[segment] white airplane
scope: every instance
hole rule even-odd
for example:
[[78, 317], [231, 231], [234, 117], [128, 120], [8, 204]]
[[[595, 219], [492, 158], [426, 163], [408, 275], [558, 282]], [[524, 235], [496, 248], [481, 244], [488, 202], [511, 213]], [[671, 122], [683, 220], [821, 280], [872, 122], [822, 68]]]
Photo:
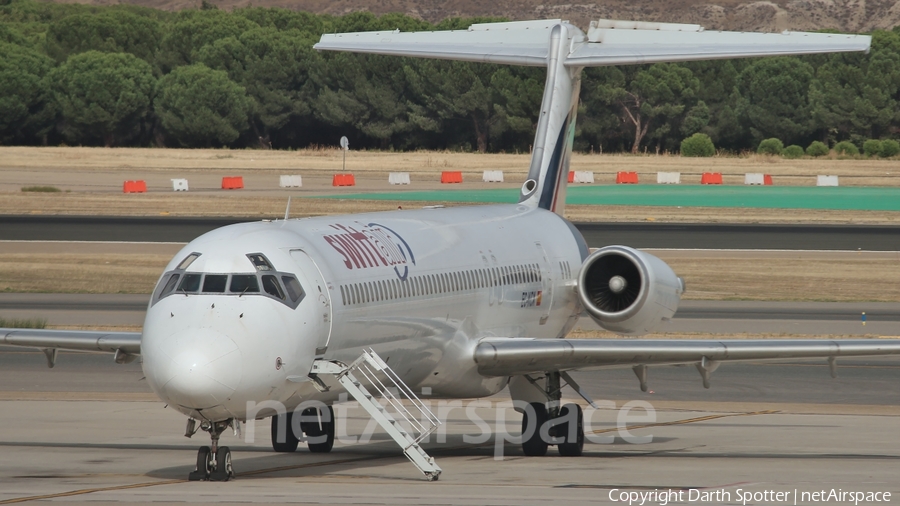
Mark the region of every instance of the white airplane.
[[591, 66], [869, 50], [870, 36], [803, 33], [758, 34], [704, 31], [697, 25], [603, 21], [592, 23], [587, 33], [562, 20], [475, 24], [466, 30], [422, 33], [376, 32], [323, 35], [316, 49], [547, 67], [547, 78], [529, 173], [517, 204], [416, 210], [244, 223], [213, 230], [188, 243], [169, 263], [151, 297], [142, 333], [115, 333], [0, 329], [0, 343], [42, 348], [52, 368], [59, 349], [113, 353], [118, 364], [141, 357], [145, 379], [160, 399], [188, 417], [186, 436], [200, 428], [210, 434], [212, 445], [201, 447], [191, 479], [228, 480], [233, 474], [230, 451], [217, 443], [222, 432], [247, 420], [272, 416], [273, 449], [293, 452], [304, 438], [313, 452], [330, 451], [335, 437], [332, 405], [345, 390], [375, 417], [428, 479], [438, 479], [440, 468], [368, 391], [374, 389], [396, 405], [401, 392], [415, 404], [415, 392], [430, 392], [430, 398], [475, 398], [493, 395], [507, 387], [523, 414], [523, 448], [525, 455], [542, 455], [554, 444], [564, 456], [580, 456], [584, 440], [581, 409], [577, 404], [560, 405], [562, 385], [568, 384], [589, 401], [567, 371], [592, 368], [632, 367], [646, 391], [648, 365], [695, 364], [707, 389], [710, 374], [725, 361], [823, 357], [834, 366], [836, 357], [900, 353], [900, 340], [728, 340], [724, 341], [565, 339], [581, 315], [587, 315], [603, 327], [628, 336], [646, 333], [675, 314], [685, 283], [659, 258], [625, 246], [608, 246], [593, 252], [563, 213], [582, 68]]

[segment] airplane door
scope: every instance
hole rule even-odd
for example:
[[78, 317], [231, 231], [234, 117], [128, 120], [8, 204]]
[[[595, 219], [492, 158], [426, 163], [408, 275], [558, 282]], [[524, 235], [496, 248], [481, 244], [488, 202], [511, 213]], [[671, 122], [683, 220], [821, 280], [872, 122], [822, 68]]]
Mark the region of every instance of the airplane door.
[[540, 304], [542, 311], [539, 323], [543, 325], [548, 321], [553, 301], [553, 285], [554, 287], [552, 266], [545, 250], [540, 242], [535, 242], [541, 260], [540, 264], [542, 285], [541, 302]]
[[332, 319], [332, 310], [330, 296], [321, 271], [311, 257], [304, 250], [296, 249], [289, 252], [299, 267], [306, 282], [304, 286], [308, 297], [315, 301], [316, 307], [321, 319], [317, 323], [325, 329], [317, 344], [316, 355], [324, 354], [331, 336], [333, 324]]

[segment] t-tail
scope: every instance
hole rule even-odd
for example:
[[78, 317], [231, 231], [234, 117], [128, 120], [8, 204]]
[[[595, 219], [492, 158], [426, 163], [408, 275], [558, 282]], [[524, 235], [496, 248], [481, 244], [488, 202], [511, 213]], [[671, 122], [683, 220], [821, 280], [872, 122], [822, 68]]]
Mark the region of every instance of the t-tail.
[[323, 35], [315, 49], [501, 64], [547, 67], [547, 74], [528, 176], [520, 191], [520, 203], [563, 214], [580, 88], [581, 71], [586, 67], [751, 57], [868, 51], [872, 40], [870, 36], [797, 32], [755, 33], [706, 31], [698, 25], [603, 20], [592, 22], [587, 33], [563, 20], [542, 20], [500, 23], [473, 24], [466, 30], [402, 33], [398, 31], [364, 32]]

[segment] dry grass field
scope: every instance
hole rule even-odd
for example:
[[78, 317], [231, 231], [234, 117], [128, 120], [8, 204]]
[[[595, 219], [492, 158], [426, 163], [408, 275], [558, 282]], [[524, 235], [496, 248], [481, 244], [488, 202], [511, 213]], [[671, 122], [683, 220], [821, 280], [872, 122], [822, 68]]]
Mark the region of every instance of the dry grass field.
[[[415, 152], [411, 153], [348, 151], [345, 167], [357, 177], [357, 187], [332, 188], [331, 177], [342, 170], [342, 153], [336, 149], [312, 149], [296, 151], [0, 147], [0, 214], [82, 214], [275, 217], [283, 215], [287, 195], [293, 196], [292, 217], [396, 209], [398, 202], [304, 199], [295, 197], [409, 190], [448, 189], [438, 181], [442, 170], [462, 171], [466, 183], [449, 189], [518, 188], [525, 180], [530, 156], [526, 154], [485, 154], [446, 152]], [[843, 186], [900, 186], [900, 160], [830, 158], [791, 160], [753, 154], [745, 157], [683, 158], [679, 156], [575, 154], [571, 169], [593, 171], [597, 184], [612, 184], [618, 171], [637, 171], [643, 184], [654, 184], [659, 171], [681, 171], [683, 183], [698, 183], [702, 172], [723, 172], [725, 184], [742, 184], [745, 172], [770, 173], [778, 185], [814, 185], [816, 174], [838, 175]], [[641, 206], [569, 206], [566, 217], [576, 221], [763, 222], [860, 223], [900, 223], [900, 213], [871, 211], [842, 211], [755, 209], [672, 208]], [[122, 194], [122, 182], [135, 179], [147, 180], [149, 194]], [[278, 189], [278, 176], [284, 174], [302, 174], [304, 187], [292, 189]], [[245, 190], [225, 191], [219, 189], [222, 176], [244, 176]], [[411, 186], [390, 186], [386, 180], [389, 172], [410, 172]], [[481, 183], [483, 170], [504, 170], [505, 184]], [[25, 193], [21, 187], [46, 184], [61, 189], [61, 193]], [[171, 178], [188, 178], [191, 192], [172, 192]], [[437, 202], [404, 202], [403, 207], [416, 207]]]

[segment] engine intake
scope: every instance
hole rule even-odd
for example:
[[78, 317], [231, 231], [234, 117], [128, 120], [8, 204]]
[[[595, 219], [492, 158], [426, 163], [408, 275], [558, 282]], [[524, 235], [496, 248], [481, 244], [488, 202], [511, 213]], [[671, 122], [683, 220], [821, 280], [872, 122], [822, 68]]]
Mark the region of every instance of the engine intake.
[[680, 297], [684, 290], [684, 283], [665, 262], [650, 254], [624, 246], [609, 246], [596, 251], [587, 258], [582, 266], [578, 283], [578, 295], [586, 311], [599, 325], [608, 330], [624, 334], [642, 334], [652, 331], [662, 322], [672, 317], [677, 309]]

